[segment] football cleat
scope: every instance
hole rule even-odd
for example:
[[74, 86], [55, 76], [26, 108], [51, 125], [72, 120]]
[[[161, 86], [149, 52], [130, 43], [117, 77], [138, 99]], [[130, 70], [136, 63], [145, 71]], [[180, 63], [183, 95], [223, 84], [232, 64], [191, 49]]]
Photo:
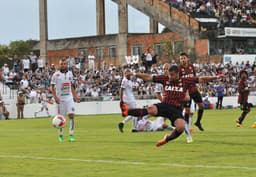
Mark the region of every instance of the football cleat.
[[196, 133], [194, 130], [190, 129], [190, 133]]
[[191, 136], [187, 136], [189, 137], [186, 137], [187, 141], [187, 143], [192, 143], [193, 141], [192, 137]]
[[200, 122], [197, 122], [193, 125], [197, 126], [200, 131], [204, 131], [204, 130]]
[[70, 143], [71, 142], [75, 142], [76, 141], [73, 136], [74, 135], [70, 135], [69, 138]]
[[240, 123], [239, 118], [238, 120], [237, 118], [236, 123]]
[[124, 123], [120, 122], [118, 125], [119, 130], [122, 134], [123, 132]]
[[66, 141], [65, 140], [63, 136], [64, 135], [60, 135], [59, 137], [59, 141], [62, 142]]
[[162, 140], [161, 140], [157, 143], [157, 147], [159, 147], [167, 143], [167, 141], [166, 140], [169, 135], [167, 133]]
[[243, 127], [243, 125], [238, 123], [237, 122], [237, 127]]
[[138, 130], [134, 129], [133, 128], [131, 132], [134, 133], [138, 132]]
[[121, 107], [122, 112], [122, 116], [125, 117], [129, 116], [128, 115], [128, 106], [125, 104], [124, 103]]
[[249, 127], [251, 128], [256, 128], [256, 124], [255, 124], [251, 126]]

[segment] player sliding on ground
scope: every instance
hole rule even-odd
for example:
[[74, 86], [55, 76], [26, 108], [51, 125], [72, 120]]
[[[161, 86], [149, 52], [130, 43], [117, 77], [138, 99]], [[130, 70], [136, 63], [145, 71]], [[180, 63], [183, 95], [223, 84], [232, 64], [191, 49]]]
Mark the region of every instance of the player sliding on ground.
[[195, 83], [208, 82], [223, 77], [223, 75], [217, 76], [207, 76], [198, 78], [198, 77], [179, 78], [179, 70], [177, 66], [174, 65], [169, 68], [169, 76], [162, 75], [156, 76], [152, 76], [148, 74], [140, 73], [127, 73], [127, 75], [133, 75], [147, 82], [153, 82], [162, 84], [164, 89], [163, 100], [161, 103], [155, 104], [143, 109], [128, 109], [128, 107], [123, 110], [122, 114], [126, 116], [131, 115], [131, 116], [142, 117], [148, 114], [151, 116], [160, 116], [168, 118], [176, 127], [170, 135], [165, 135], [163, 140], [159, 141], [157, 144], [158, 147], [167, 143], [168, 142], [177, 138], [183, 133], [185, 126], [185, 122], [182, 113], [182, 106], [185, 96], [186, 91]]

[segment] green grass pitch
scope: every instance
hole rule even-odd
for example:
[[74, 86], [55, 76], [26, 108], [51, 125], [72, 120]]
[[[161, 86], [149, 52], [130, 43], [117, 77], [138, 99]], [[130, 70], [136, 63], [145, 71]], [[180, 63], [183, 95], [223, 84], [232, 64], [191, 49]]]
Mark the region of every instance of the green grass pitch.
[[[187, 145], [185, 135], [157, 149], [156, 144], [169, 131], [157, 132], [131, 133], [131, 122], [126, 126], [123, 133], [119, 132], [117, 125], [123, 118], [119, 115], [76, 116], [75, 123], [75, 137], [78, 142], [71, 143], [67, 141], [60, 144], [57, 138], [57, 130], [51, 126], [51, 119], [47, 118], [3, 121], [0, 121], [0, 177], [55, 177], [59, 176], [64, 177], [112, 177], [116, 176], [123, 177], [167, 177], [171, 176], [180, 177], [218, 177], [222, 176], [243, 177], [256, 177], [256, 129], [249, 128], [256, 116], [256, 109], [253, 109], [244, 121], [244, 127], [237, 129], [235, 121], [242, 111], [238, 110], [215, 110], [205, 111], [202, 123], [205, 129], [202, 133], [195, 127], [191, 127], [197, 132], [193, 134], [194, 143]], [[66, 140], [68, 140], [68, 121], [64, 132]]]

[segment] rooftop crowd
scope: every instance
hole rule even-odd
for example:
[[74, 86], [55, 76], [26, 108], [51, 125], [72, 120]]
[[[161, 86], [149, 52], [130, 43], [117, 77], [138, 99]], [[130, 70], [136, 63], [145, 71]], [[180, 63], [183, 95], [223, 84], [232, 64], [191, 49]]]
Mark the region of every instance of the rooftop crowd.
[[[129, 61], [130, 63], [124, 66], [116, 66], [112, 65], [108, 66], [104, 65], [99, 69], [93, 68], [88, 68], [88, 63], [85, 59], [85, 64], [81, 64], [77, 58], [67, 57], [69, 66], [67, 67], [73, 72], [74, 78], [74, 83], [77, 93], [84, 101], [97, 100], [112, 100], [119, 99], [119, 91], [123, 75], [123, 68], [128, 67], [134, 71], [147, 72], [153, 75], [163, 74], [162, 64], [159, 62], [152, 65], [148, 66], [146, 62], [141, 62], [137, 61], [133, 63]], [[35, 56], [32, 51], [30, 55], [24, 55], [22, 60], [16, 56], [8, 59], [13, 61], [13, 68], [10, 68], [6, 63], [2, 68], [2, 74], [4, 83], [13, 89], [22, 90], [28, 98], [33, 97], [40, 94], [41, 87], [44, 87], [51, 98], [51, 94], [49, 89], [51, 76], [57, 69], [54, 64], [49, 65], [44, 63], [45, 62], [40, 57]], [[256, 80], [253, 74], [254, 68], [256, 67], [256, 63], [251, 64], [243, 62], [240, 64], [236, 63], [236, 64], [229, 63], [225, 65], [221, 63], [217, 64], [194, 64], [198, 76], [209, 75], [216, 75], [222, 73], [227, 77], [220, 82], [214, 82], [200, 85], [201, 92], [203, 96], [216, 96], [215, 87], [219, 84], [223, 84], [225, 88], [224, 92], [226, 96], [230, 96], [237, 95], [239, 72], [242, 70], [247, 70], [250, 76], [249, 81], [250, 86], [255, 87], [256, 85]], [[152, 83], [144, 83], [142, 80], [133, 78], [134, 88], [134, 93], [138, 99], [149, 98], [154, 98], [155, 94], [154, 93], [155, 85]], [[177, 64], [173, 59], [172, 64]], [[77, 62], [70, 62], [71, 60]]]
[[219, 27], [230, 26], [250, 25], [256, 23], [256, 1], [254, 0], [165, 0], [166, 2], [172, 6], [177, 8], [189, 14], [193, 17], [195, 16], [198, 17], [217, 17], [219, 20]]

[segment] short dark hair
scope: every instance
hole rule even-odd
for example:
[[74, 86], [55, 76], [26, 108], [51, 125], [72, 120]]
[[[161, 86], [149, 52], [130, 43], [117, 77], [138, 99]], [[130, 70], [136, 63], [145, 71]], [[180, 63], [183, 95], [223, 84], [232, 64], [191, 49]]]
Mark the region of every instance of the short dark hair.
[[169, 68], [169, 72], [175, 71], [173, 72], [177, 73], [179, 72], [179, 70], [178, 66], [174, 65], [173, 65]]
[[248, 72], [246, 70], [242, 70], [239, 75], [241, 79], [241, 76], [244, 72], [247, 76], [247, 79], [249, 77]]
[[179, 56], [184, 56], [188, 57], [188, 54], [184, 52], [183, 52], [179, 54], [181, 55]]

